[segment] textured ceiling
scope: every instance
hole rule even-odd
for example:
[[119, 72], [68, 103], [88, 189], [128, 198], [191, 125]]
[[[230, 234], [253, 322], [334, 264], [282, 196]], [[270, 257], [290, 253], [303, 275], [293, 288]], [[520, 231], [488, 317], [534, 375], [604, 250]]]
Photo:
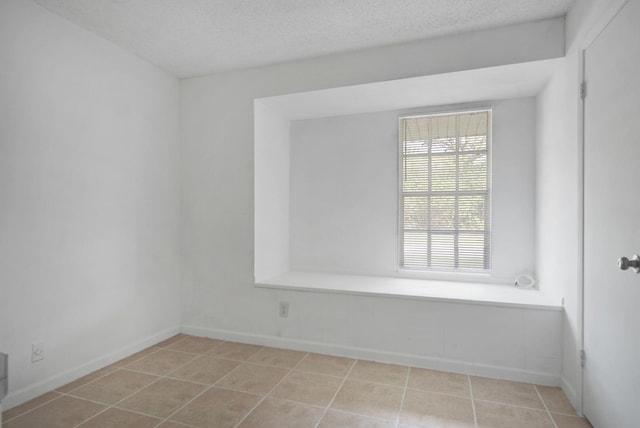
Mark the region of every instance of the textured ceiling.
[[565, 15], [573, 0], [33, 0], [51, 11], [113, 42], [179, 77], [191, 77], [219, 71], [263, 65], [376, 46], [387, 45], [432, 37]]

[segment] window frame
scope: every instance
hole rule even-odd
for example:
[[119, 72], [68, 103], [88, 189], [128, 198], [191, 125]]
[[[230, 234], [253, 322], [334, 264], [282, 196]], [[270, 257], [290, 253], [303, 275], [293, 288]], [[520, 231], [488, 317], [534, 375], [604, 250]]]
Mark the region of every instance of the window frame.
[[[439, 108], [423, 112], [412, 111], [408, 114], [398, 114], [397, 131], [397, 153], [398, 157], [396, 163], [398, 170], [396, 175], [398, 192], [397, 197], [397, 269], [398, 273], [404, 276], [412, 276], [425, 277], [434, 276], [448, 278], [491, 277], [493, 261], [493, 247], [494, 243], [492, 221], [493, 211], [493, 193], [492, 178], [493, 158], [492, 154], [493, 146], [493, 107], [489, 106], [481, 106], [465, 109], [453, 109]], [[405, 196], [403, 189], [403, 174], [402, 167], [404, 155], [404, 145], [402, 128], [403, 120], [407, 119], [424, 117], [450, 116], [476, 112], [488, 112], [487, 135], [487, 205], [489, 212], [485, 217], [485, 230], [488, 230], [489, 245], [485, 255], [485, 267], [488, 258], [488, 269], [433, 267], [411, 267], [403, 266], [404, 258], [404, 205], [403, 200]]]

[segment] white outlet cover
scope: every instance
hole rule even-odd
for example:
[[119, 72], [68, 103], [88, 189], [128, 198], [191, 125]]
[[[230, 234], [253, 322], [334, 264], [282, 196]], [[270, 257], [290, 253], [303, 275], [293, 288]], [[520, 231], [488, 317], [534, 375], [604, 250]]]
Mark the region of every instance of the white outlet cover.
[[35, 362], [40, 361], [44, 359], [44, 346], [42, 342], [32, 343], [31, 360], [33, 362]]
[[288, 317], [289, 309], [289, 302], [279, 302], [279, 316], [284, 318]]

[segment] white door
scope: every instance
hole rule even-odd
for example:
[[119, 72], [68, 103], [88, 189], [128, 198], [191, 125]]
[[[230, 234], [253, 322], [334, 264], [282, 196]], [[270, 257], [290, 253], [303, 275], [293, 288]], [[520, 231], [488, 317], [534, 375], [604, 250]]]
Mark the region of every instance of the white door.
[[640, 254], [640, 0], [630, 0], [585, 51], [585, 72], [587, 87], [585, 103], [585, 174], [584, 347], [586, 356], [584, 369], [583, 404], [585, 415], [596, 428], [640, 427], [640, 276], [631, 269], [622, 272], [616, 261], [623, 256], [630, 258], [635, 254]]

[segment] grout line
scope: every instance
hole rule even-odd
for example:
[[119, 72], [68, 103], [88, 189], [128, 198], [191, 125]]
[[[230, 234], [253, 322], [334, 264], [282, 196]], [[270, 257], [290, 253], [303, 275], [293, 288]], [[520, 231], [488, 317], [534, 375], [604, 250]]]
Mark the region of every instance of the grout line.
[[552, 416], [550, 411], [547, 406], [547, 405], [539, 391], [536, 385], [533, 385], [536, 392], [545, 409], [547, 413], [547, 414], [551, 420], [554, 427], [554, 428], [558, 428], [556, 423]]
[[[181, 427], [188, 428], [199, 428], [199, 427], [192, 425], [187, 424], [180, 422], [174, 421], [170, 421], [171, 423]], [[159, 423], [158, 424], [153, 426], [153, 428], [157, 428], [161, 426], [165, 421], [161, 419]]]
[[[24, 416], [43, 406], [63, 397], [69, 397], [86, 401], [105, 406], [106, 408], [89, 418], [80, 422], [83, 423], [94, 418], [123, 400], [121, 400], [116, 403], [111, 405], [77, 396], [72, 394], [73, 392], [90, 385], [107, 376], [121, 370], [126, 370], [138, 373], [149, 375], [150, 373], [127, 369], [127, 366], [139, 361], [147, 357], [155, 354], [162, 350], [168, 348], [157, 346], [157, 344], [143, 349], [106, 366], [89, 373], [63, 385], [61, 387], [77, 381], [98, 371], [106, 368], [110, 366], [114, 367], [114, 369], [100, 376], [69, 391], [65, 392], [59, 391], [55, 389], [48, 391], [57, 394], [57, 396], [38, 405], [3, 422], [7, 423]], [[117, 365], [121, 361], [131, 357], [148, 349], [153, 349], [153, 351], [139, 357], [130, 362], [125, 365]], [[159, 381], [164, 375], [153, 374], [157, 379], [134, 392], [135, 393]], [[196, 359], [195, 358], [180, 366], [181, 367]], [[184, 339], [181, 338], [172, 343], [172, 344]], [[122, 398], [125, 399], [134, 394]], [[158, 418], [156, 415], [152, 417]], [[178, 369], [177, 367], [174, 371]]]
[[[213, 388], [215, 385], [228, 376], [242, 365], [242, 363], [240, 363], [226, 374], [212, 384], [202, 386], [206, 386], [204, 390], [200, 393], [195, 396], [190, 400], [189, 400], [183, 405], [167, 416], [162, 422], [162, 423], [170, 420], [170, 418], [179, 412], [205, 393]], [[190, 362], [195, 360], [190, 360], [190, 361], [179, 367], [170, 372], [166, 377], [169, 379], [172, 379], [169, 375], [179, 369], [190, 363]]]
[[[97, 417], [105, 412], [110, 409], [115, 407], [118, 404], [142, 390], [158, 382], [158, 381], [163, 378], [159, 377], [143, 387], [137, 389], [116, 402], [111, 404], [102, 403], [102, 405], [106, 405], [105, 409], [86, 419], [74, 426], [74, 428], [79, 426], [86, 422], [87, 422]], [[81, 399], [81, 397], [75, 397]], [[90, 399], [85, 401], [91, 401]]]
[[[2, 422], [5, 423], [5, 424], [25, 415], [45, 405], [66, 395], [67, 394], [63, 393], [53, 390], [55, 391], [48, 391], [50, 392], [54, 392], [58, 395], [56, 396], [51, 399], [44, 402], [39, 405], [25, 411], [11, 418], [6, 420], [2, 419]], [[10, 410], [4, 411], [7, 412], [13, 409], [8, 409]], [[40, 394], [43, 395], [45, 394]]]
[[546, 412], [545, 408], [537, 408], [520, 405], [513, 404], [502, 402], [483, 399], [475, 399], [475, 401], [483, 402], [500, 405], [502, 406], [513, 407], [524, 409], [537, 411], [542, 412]]
[[288, 378], [291, 373], [295, 370], [309, 354], [310, 353], [305, 353], [305, 355], [291, 368], [289, 370], [278, 383], [261, 398], [256, 405], [247, 412], [234, 427], [235, 428], [239, 426], [247, 417], [253, 413], [258, 406], [268, 398], [271, 394], [284, 380]]
[[[79, 427], [80, 425], [97, 417], [108, 410], [114, 408], [126, 411], [130, 409], [123, 409], [116, 406], [134, 395], [150, 387], [163, 379], [171, 379], [166, 375], [169, 373], [161, 374], [155, 374], [151, 373], [134, 371], [134, 372], [148, 375], [152, 375], [156, 377], [156, 379], [140, 388], [139, 388], [112, 404], [106, 406], [106, 408], [89, 418], [84, 420], [79, 424], [75, 425], [75, 428]], [[198, 357], [189, 360], [180, 365], [170, 372], [170, 373], [183, 367]], [[144, 414], [140, 412], [135, 413], [140, 413], [153, 418], [160, 419], [160, 423], [164, 422], [166, 419], [157, 416]], [[142, 358], [155, 354], [156, 352], [143, 356]], [[126, 365], [120, 369], [127, 370]], [[75, 397], [81, 399], [83, 397]], [[207, 390], [206, 387], [203, 392]], [[139, 361], [138, 359], [133, 362]], [[158, 349], [164, 349], [163, 347]], [[133, 371], [132, 369], [127, 371]]]
[[166, 351], [179, 353], [191, 355], [196, 356], [200, 356], [204, 354], [205, 353], [190, 352], [177, 349], [169, 348], [158, 348], [158, 350], [157, 351], [144, 356], [140, 359], [138, 359], [130, 363], [129, 365], [139, 361], [143, 358], [145, 358], [161, 351]]
[[477, 414], [475, 404], [472, 385], [471, 380], [471, 376], [467, 374], [471, 402], [473, 414], [474, 422], [474, 427], [478, 428]]
[[96, 404], [107, 407], [107, 408], [112, 406], [113, 405], [102, 402], [77, 396], [76, 396], [72, 394], [63, 394], [68, 397], [79, 400], [86, 401], [91, 403]]
[[156, 419], [161, 423], [164, 419], [160, 416], [149, 414], [139, 411], [120, 407], [116, 407], [115, 405], [112, 406], [108, 408], [137, 414], [144, 416], [150, 417]]
[[[111, 364], [112, 365], [119, 369], [125, 367], [141, 360], [142, 359], [155, 354], [161, 350], [165, 349], [166, 348], [158, 347], [154, 345], [137, 352], [127, 357], [121, 359]], [[148, 349], [154, 349], [153, 351], [139, 357], [123, 365], [119, 365], [118, 363], [125, 359], [130, 358], [141, 352], [142, 352]]]
[[348, 377], [357, 363], [358, 360], [354, 359], [351, 366], [348, 371], [343, 378], [341, 383], [334, 394], [332, 398], [326, 406], [324, 411], [313, 428], [317, 428], [326, 415], [326, 414], [331, 407], [341, 389], [342, 389]]
[[407, 387], [407, 390], [414, 391], [424, 392], [430, 394], [441, 395], [449, 397], [461, 398], [470, 399], [470, 395], [465, 395], [449, 393], [431, 390], [425, 389]]
[[576, 417], [585, 419], [585, 417], [584, 416], [577, 413], [569, 413], [558, 411], [550, 412], [552, 414], [553, 416], [553, 414], [565, 416]]
[[[388, 419], [383, 417], [377, 416], [373, 416], [369, 414], [363, 413], [358, 413], [353, 411], [341, 409], [332, 409], [328, 408], [327, 411], [330, 410], [335, 411], [333, 412], [343, 413], [354, 416], [362, 418], [370, 419], [386, 423], [390, 423], [392, 424], [394, 423], [394, 419]], [[320, 419], [319, 423], [323, 421]]]
[[[107, 376], [115, 373], [121, 370], [134, 371], [125, 368], [125, 366], [116, 366], [115, 370], [109, 372], [77, 387], [67, 392], [55, 391], [62, 394], [67, 395], [73, 395], [73, 392], [77, 391], [80, 389], [90, 385], [102, 379]], [[135, 371], [134, 372], [147, 375], [150, 373]], [[80, 396], [76, 398], [81, 398]]]
[[[276, 389], [295, 372], [308, 373], [342, 379], [340, 385], [327, 405], [316, 423], [315, 427], [319, 426], [359, 361], [369, 361], [343, 357], [353, 361], [344, 377], [298, 369], [311, 353], [308, 352], [292, 367], [288, 371], [278, 383], [265, 394], [259, 394], [216, 386], [240, 367], [245, 364], [271, 368], [288, 369], [249, 360], [267, 347], [263, 346], [245, 360], [226, 358], [210, 354], [214, 350], [226, 343], [241, 343], [239, 342], [222, 341], [203, 353], [188, 352], [161, 346], [154, 345], [137, 352], [141, 352], [151, 348], [152, 352], [139, 357], [125, 365], [118, 365], [118, 361], [97, 370], [102, 370], [112, 365], [114, 369], [67, 392], [63, 392], [56, 390], [48, 391], [55, 394], [54, 397], [5, 421], [5, 423], [12, 422], [44, 406], [64, 397], [69, 397], [105, 406], [101, 411], [83, 421], [75, 427], [85, 423], [97, 417], [110, 409], [118, 409], [158, 419], [156, 427], [168, 421], [175, 415], [205, 393], [214, 388], [218, 388], [255, 395], [261, 397], [255, 406], [253, 406], [235, 426], [239, 426], [243, 422], [268, 398], [270, 398]], [[204, 387], [202, 391], [166, 417], [147, 414], [134, 410], [116, 407], [125, 400], [162, 380], [163, 379], [185, 382]], [[115, 373], [120, 370], [157, 377], [154, 380], [112, 404], [107, 404], [74, 395], [75, 391], [95, 383], [107, 376]], [[212, 384], [201, 383], [194, 381], [172, 377], [172, 373], [204, 357], [208, 357], [238, 363], [238, 365]], [[164, 374], [150, 373], [130, 368], [129, 366], [157, 353], [162, 350], [166, 350], [194, 356], [189, 360], [179, 365], [169, 372]], [[546, 412], [550, 418], [554, 428], [558, 428], [548, 407], [535, 384], [531, 384], [534, 388], [543, 405], [543, 409], [487, 400], [476, 400], [500, 405]], [[401, 414], [407, 391], [415, 389], [407, 387], [412, 368], [406, 365], [407, 375], [405, 380], [399, 412], [395, 420], [395, 427], [399, 427]], [[474, 419], [474, 427], [478, 427], [477, 413], [471, 380], [471, 376], [467, 374]], [[289, 399], [277, 399], [322, 409], [323, 406], [310, 404]], [[355, 380], [379, 385], [399, 387], [396, 385], [355, 379]], [[455, 397], [461, 396], [431, 391], [427, 391], [436, 394]], [[192, 425], [175, 421], [182, 427], [196, 428]], [[187, 335], [167, 345], [174, 345], [190, 335]], [[579, 415], [557, 412], [556, 413], [579, 418]], [[362, 416], [361, 414], [348, 411], [339, 410], [344, 413]], [[391, 422], [394, 420], [374, 418]], [[81, 377], [69, 383], [76, 382]], [[90, 373], [82, 377], [91, 375]]]
[[216, 348], [221, 347], [226, 344], [239, 345], [256, 346], [258, 349], [252, 354], [246, 357], [248, 359], [252, 357], [266, 347], [262, 345], [257, 345], [246, 343], [230, 341], [222, 340], [219, 344], [215, 345], [211, 350], [207, 351], [208, 352], [204, 354], [208, 354], [216, 349]]
[[214, 385], [210, 385], [210, 386], [205, 388], [205, 389], [195, 396], [190, 400], [188, 400], [185, 404], [178, 408], [162, 420], [161, 424], [162, 423], [169, 421], [171, 417], [172, 417], [190, 404], [195, 400], [211, 389]]
[[395, 424], [396, 428], [398, 428], [400, 423], [400, 418], [404, 404], [405, 399], [408, 386], [409, 379], [411, 372], [411, 367], [407, 366], [407, 370], [405, 382], [399, 410], [398, 415], [396, 418], [396, 422]]
[[[199, 426], [187, 424], [183, 422], [173, 421], [169, 421], [173, 424], [179, 425], [179, 426], [187, 428], [200, 428]], [[166, 421], [161, 419], [159, 423], [158, 424], [153, 427], [156, 428], [163, 424]]]
[[[316, 404], [311, 404], [307, 402], [299, 401], [298, 401], [294, 399], [278, 397], [270, 396], [265, 398], [273, 398], [273, 399], [286, 402], [299, 405], [303, 405], [307, 407], [312, 407], [318, 409], [325, 409], [325, 406]], [[242, 392], [246, 394], [259, 395], [259, 394], [250, 393]], [[235, 390], [231, 390], [229, 391], [240, 392], [236, 390]], [[219, 389], [228, 389], [226, 388], [222, 388], [222, 387]], [[284, 377], [288, 377], [288, 374], [287, 376]], [[282, 379], [285, 380], [287, 379]]]

